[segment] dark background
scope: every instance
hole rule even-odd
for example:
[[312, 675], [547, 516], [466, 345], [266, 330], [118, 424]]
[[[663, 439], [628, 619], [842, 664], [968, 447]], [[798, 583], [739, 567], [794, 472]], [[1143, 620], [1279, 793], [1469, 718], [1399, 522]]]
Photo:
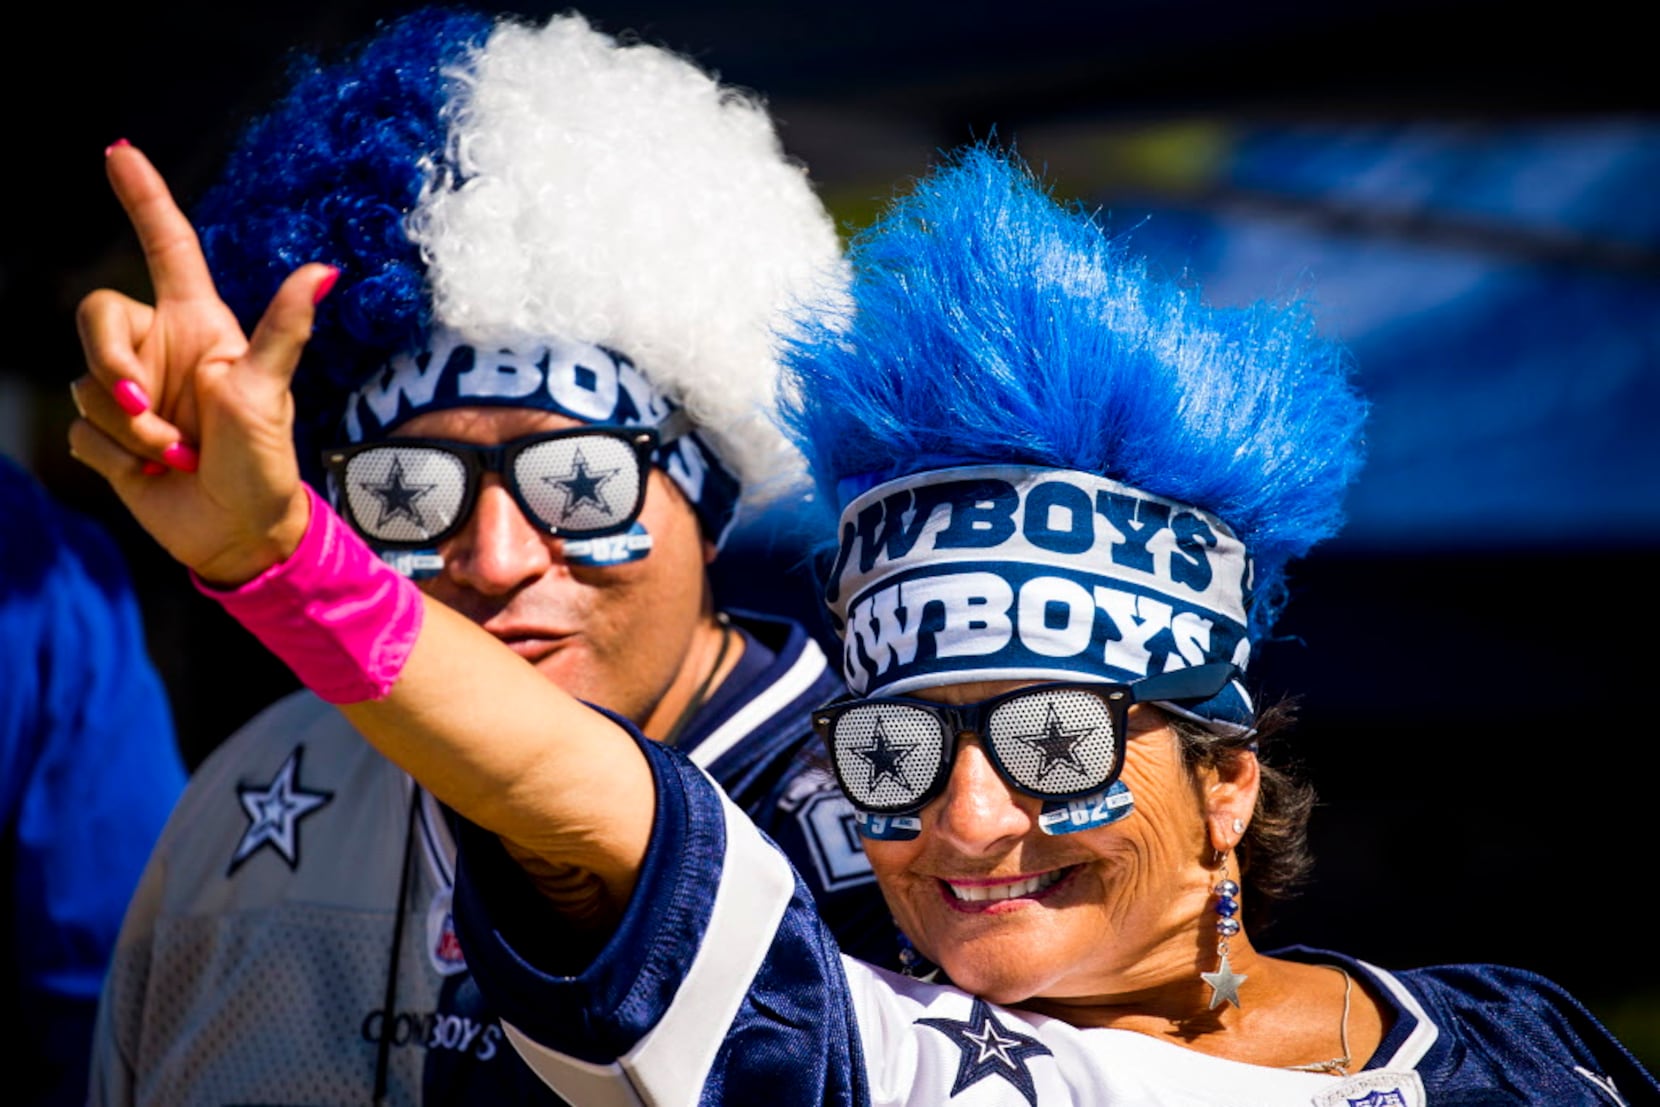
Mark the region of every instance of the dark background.
[[[1533, 10], [1500, 3], [1353, 2], [1316, 12], [1294, 3], [841, 3], [810, 9], [749, 2], [605, 2], [582, 8], [602, 28], [674, 47], [770, 100], [787, 147], [806, 161], [843, 230], [853, 231], [941, 149], [995, 133], [1163, 264], [1199, 277], [1219, 302], [1309, 292], [1329, 329], [1352, 346], [1374, 408], [1370, 464], [1351, 500], [1351, 527], [1294, 570], [1294, 601], [1252, 670], [1266, 694], [1299, 694], [1303, 719], [1287, 743], [1319, 785], [1317, 883], [1259, 943], [1301, 941], [1344, 949], [1386, 966], [1491, 960], [1533, 967], [1570, 987], [1654, 1068], [1660, 1070], [1660, 987], [1652, 975], [1655, 738], [1651, 697], [1660, 530], [1660, 122], [1649, 39], [1609, 2]], [[66, 457], [67, 383], [79, 370], [72, 305], [99, 284], [144, 294], [143, 271], [101, 172], [101, 150], [119, 136], [143, 146], [187, 202], [204, 184], [239, 121], [272, 94], [285, 50], [346, 42], [405, 5], [301, 0], [276, 10], [178, 2], [155, 12], [36, 9], [22, 19], [7, 80], [11, 154], [0, 302], [8, 348], [0, 366], [0, 446], [29, 463], [62, 498], [106, 521], [130, 556], [190, 762], [292, 682], [135, 529], [106, 490]], [[723, 559], [720, 587], [791, 562], [747, 535]], [[768, 603], [813, 615], [802, 580], [785, 575]]]

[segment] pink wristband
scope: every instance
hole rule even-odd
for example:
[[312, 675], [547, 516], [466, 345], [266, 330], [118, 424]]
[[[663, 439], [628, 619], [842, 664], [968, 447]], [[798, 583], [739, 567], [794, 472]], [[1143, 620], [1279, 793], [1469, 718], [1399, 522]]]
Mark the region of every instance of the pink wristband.
[[423, 598], [416, 586], [380, 559], [310, 486], [306, 487], [312, 508], [305, 536], [291, 556], [238, 588], [228, 591], [211, 588], [191, 573], [196, 589], [219, 603], [294, 672], [303, 684], [329, 703], [347, 703], [384, 697], [397, 679], [418, 635], [424, 614]]

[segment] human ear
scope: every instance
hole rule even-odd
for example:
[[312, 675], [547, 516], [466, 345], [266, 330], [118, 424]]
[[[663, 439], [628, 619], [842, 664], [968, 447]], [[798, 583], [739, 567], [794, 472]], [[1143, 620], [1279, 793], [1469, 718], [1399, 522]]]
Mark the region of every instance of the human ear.
[[1236, 847], [1243, 837], [1253, 815], [1260, 786], [1260, 766], [1256, 754], [1249, 750], [1241, 749], [1226, 752], [1211, 765], [1200, 770], [1201, 798], [1204, 806], [1211, 847], [1222, 854]]

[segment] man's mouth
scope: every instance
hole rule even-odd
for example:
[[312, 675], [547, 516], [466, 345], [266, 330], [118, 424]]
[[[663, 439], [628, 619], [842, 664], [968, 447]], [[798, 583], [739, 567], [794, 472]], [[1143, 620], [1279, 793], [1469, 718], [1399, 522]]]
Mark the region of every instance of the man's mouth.
[[565, 634], [519, 630], [505, 633], [494, 633], [497, 638], [523, 658], [535, 662], [551, 655], [570, 643], [573, 636]]

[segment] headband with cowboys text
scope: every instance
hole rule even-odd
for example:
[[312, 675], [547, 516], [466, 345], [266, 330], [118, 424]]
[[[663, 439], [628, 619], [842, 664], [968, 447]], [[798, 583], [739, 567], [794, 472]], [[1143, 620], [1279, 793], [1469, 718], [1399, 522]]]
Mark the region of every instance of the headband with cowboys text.
[[[892, 695], [936, 684], [989, 680], [1102, 680], [1125, 683], [1178, 668], [1222, 661], [1244, 669], [1250, 654], [1247, 611], [1251, 566], [1245, 548], [1225, 522], [1210, 513], [1088, 473], [1017, 465], [974, 465], [922, 472], [878, 485], [851, 501], [841, 515], [840, 546], [825, 597], [843, 641], [845, 678], [855, 693]], [[1171, 708], [1223, 731], [1244, 731], [1252, 725], [1251, 701], [1238, 679], [1205, 703]]]
[[[398, 426], [420, 414], [466, 406], [505, 406], [548, 411], [591, 424], [660, 427], [679, 408], [655, 388], [629, 357], [592, 344], [558, 340], [527, 350], [488, 348], [466, 342], [451, 330], [437, 329], [425, 350], [395, 356], [345, 399], [340, 431], [349, 444], [382, 439]], [[685, 493], [709, 538], [719, 544], [733, 522], [741, 489], [738, 482], [694, 431], [661, 446], [654, 461]]]

